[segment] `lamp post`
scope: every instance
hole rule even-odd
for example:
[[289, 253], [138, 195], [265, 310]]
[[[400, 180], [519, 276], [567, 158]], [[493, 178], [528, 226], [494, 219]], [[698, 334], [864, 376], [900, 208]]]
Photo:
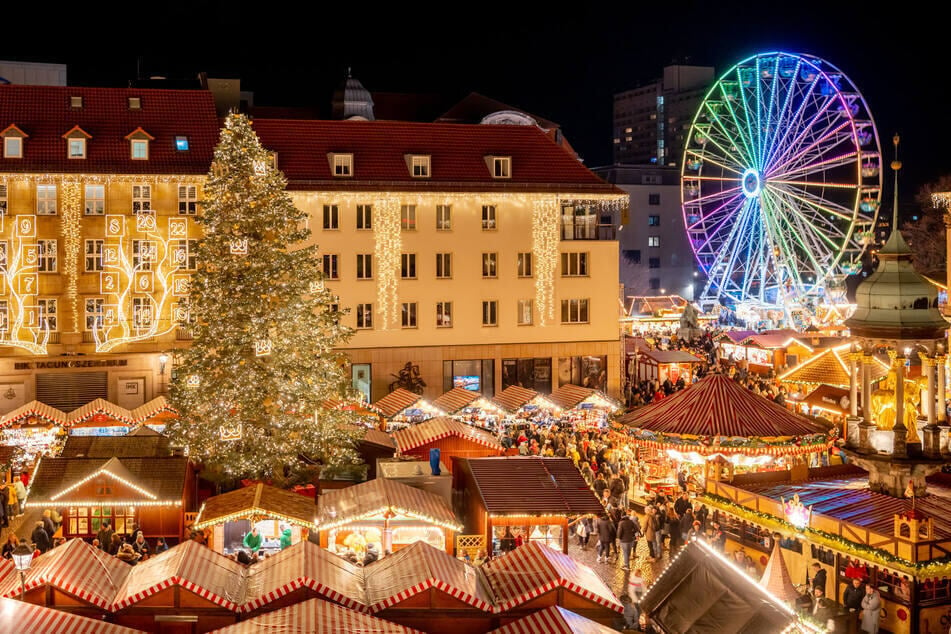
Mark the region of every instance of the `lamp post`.
[[20, 543], [12, 550], [11, 557], [18, 572], [19, 572], [21, 589], [20, 600], [24, 602], [25, 592], [25, 577], [26, 573], [30, 568], [33, 558], [34, 550], [24, 543]]

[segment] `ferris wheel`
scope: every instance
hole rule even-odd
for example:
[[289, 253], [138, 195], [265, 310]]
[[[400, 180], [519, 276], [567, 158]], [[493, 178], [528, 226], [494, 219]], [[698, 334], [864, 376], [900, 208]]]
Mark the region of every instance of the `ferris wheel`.
[[871, 241], [881, 199], [882, 159], [876, 126], [864, 98], [845, 74], [825, 60], [809, 55], [774, 52], [755, 55], [730, 68], [710, 89], [695, 115], [686, 143], [681, 178], [682, 207], [688, 237], [700, 267], [707, 279], [700, 303], [767, 308], [815, 305], [818, 301], [842, 301], [845, 276], [861, 269], [860, 254]]

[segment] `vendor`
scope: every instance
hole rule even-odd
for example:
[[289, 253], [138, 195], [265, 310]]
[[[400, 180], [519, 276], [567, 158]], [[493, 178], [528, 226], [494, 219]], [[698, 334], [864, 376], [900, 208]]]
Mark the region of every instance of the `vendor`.
[[252, 526], [251, 531], [244, 536], [243, 544], [246, 548], [250, 549], [253, 554], [257, 554], [261, 547], [262, 543], [262, 536], [259, 534], [256, 526]]

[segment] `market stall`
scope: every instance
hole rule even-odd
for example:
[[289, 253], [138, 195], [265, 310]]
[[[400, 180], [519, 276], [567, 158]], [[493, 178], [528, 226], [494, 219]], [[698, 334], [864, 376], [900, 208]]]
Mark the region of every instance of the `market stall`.
[[557, 415], [558, 409], [546, 396], [535, 391], [517, 386], [509, 386], [492, 400], [502, 412], [502, 427], [534, 424], [548, 425], [558, 421]]
[[178, 417], [178, 413], [171, 405], [164, 396], [160, 396], [130, 411], [131, 418], [135, 426], [145, 426], [159, 433], [163, 433], [168, 422]]
[[320, 545], [357, 563], [362, 563], [372, 558], [373, 552], [382, 557], [386, 552], [395, 552], [417, 541], [424, 541], [432, 546], [451, 553], [453, 548], [453, 534], [461, 530], [450, 504], [441, 497], [386, 478], [379, 478], [356, 485], [324, 493], [318, 498], [317, 519]]
[[433, 405], [446, 415], [463, 422], [495, 432], [498, 428], [503, 412], [493, 401], [476, 392], [464, 388], [456, 387], [435, 400]]
[[56, 455], [64, 442], [67, 417], [66, 413], [38, 401], [32, 401], [4, 415], [0, 420], [0, 429], [2, 433], [0, 444], [19, 447], [22, 451], [21, 458], [24, 462], [31, 462], [41, 455]]
[[682, 378], [686, 384], [692, 383], [697, 367], [704, 361], [693, 354], [680, 350], [672, 350], [640, 349], [634, 359], [635, 364], [634, 375], [637, 381], [657, 381], [660, 385], [669, 379], [671, 383], [676, 383]]
[[420, 395], [401, 388], [398, 388], [372, 404], [385, 420], [387, 431], [398, 429], [421, 422], [435, 416], [442, 415], [441, 411]]
[[496, 436], [485, 430], [474, 427], [450, 418], [441, 416], [407, 428], [393, 432], [392, 436], [399, 456], [413, 456], [423, 460], [430, 460], [430, 450], [439, 449], [440, 459], [452, 472], [452, 459], [459, 457], [483, 457], [499, 455], [505, 450]]
[[97, 619], [89, 618], [56, 609], [51, 609], [10, 599], [0, 598], [0, 631], [9, 633], [24, 632], [31, 634], [60, 634], [81, 632], [85, 634], [145, 634], [142, 630], [127, 628]]
[[512, 621], [488, 634], [523, 634], [541, 632], [548, 634], [616, 634], [617, 630], [600, 624], [559, 606], [555, 605]]
[[70, 435], [83, 436], [121, 436], [130, 432], [136, 424], [131, 412], [125, 408], [100, 398], [90, 402], [71, 412], [67, 416], [66, 424]]
[[263, 632], [279, 632], [283, 634], [312, 634], [316, 632], [323, 634], [423, 634], [416, 630], [392, 623], [379, 618], [348, 609], [320, 599], [315, 598], [278, 610], [269, 612], [218, 630], [215, 634], [259, 634]]
[[[192, 527], [196, 530], [212, 529], [208, 546], [223, 554], [231, 554], [241, 550], [254, 550], [262, 553], [275, 554], [290, 544], [295, 544], [307, 538], [308, 532], [315, 529], [316, 508], [313, 498], [259, 483], [209, 498], [203, 504]], [[246, 537], [254, 528], [261, 539], [256, 548], [246, 545]]]
[[[788, 387], [790, 392], [804, 395], [821, 385], [828, 385], [846, 389], [850, 388], [849, 364], [850, 344], [843, 344], [822, 351], [782, 373], [778, 377], [780, 382]], [[869, 365], [870, 373], [870, 383], [874, 385], [888, 374], [889, 367], [885, 360], [873, 356]]]
[[813, 348], [805, 343], [801, 334], [797, 330], [779, 329], [758, 333], [754, 331], [726, 331], [719, 339], [719, 356], [724, 361], [745, 363], [750, 371], [756, 373], [765, 373], [771, 370], [777, 370], [788, 365], [798, 364], [800, 360], [812, 356]]
[[621, 405], [598, 390], [567, 384], [560, 387], [547, 398], [556, 408], [556, 414], [560, 417], [560, 422], [575, 430], [602, 430], [607, 428], [610, 417], [623, 409]]

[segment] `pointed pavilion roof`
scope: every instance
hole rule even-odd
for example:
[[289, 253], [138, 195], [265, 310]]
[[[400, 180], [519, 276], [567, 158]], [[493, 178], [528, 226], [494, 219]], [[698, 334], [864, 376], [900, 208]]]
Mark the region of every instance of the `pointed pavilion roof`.
[[[850, 387], [848, 364], [848, 357], [850, 344], [845, 344], [836, 347], [827, 349], [813, 356], [779, 376], [779, 380], [784, 383], [790, 383], [814, 385], [827, 385], [846, 388]], [[871, 379], [873, 383], [885, 377], [888, 371], [888, 365], [875, 356], [875, 362], [871, 364]]]
[[773, 548], [770, 558], [759, 584], [770, 594], [783, 601], [794, 602], [800, 595], [796, 588], [782, 555], [779, 539], [774, 539]]

